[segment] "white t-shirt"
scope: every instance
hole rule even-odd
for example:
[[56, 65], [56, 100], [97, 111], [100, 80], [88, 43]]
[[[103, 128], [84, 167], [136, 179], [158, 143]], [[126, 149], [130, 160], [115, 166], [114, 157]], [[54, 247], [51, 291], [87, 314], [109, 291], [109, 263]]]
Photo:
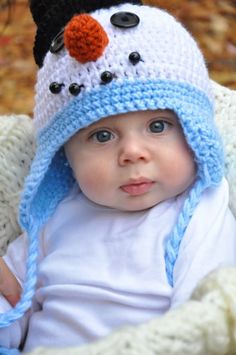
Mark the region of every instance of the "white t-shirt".
[[[80, 193], [75, 193], [62, 202], [54, 215], [45, 227], [41, 235], [38, 279], [37, 288], [33, 303], [32, 311], [24, 319], [5, 329], [0, 329], [0, 346], [18, 347], [24, 336], [28, 322], [28, 330], [24, 350], [28, 351], [38, 346], [52, 347], [77, 346], [96, 340], [125, 325], [139, 324], [161, 315], [171, 308], [177, 306], [187, 300], [200, 279], [214, 269], [223, 266], [236, 264], [236, 222], [228, 208], [228, 186], [225, 179], [220, 186], [206, 191], [195, 211], [182, 241], [174, 271], [174, 288], [168, 284], [165, 268], [164, 251], [165, 241], [175, 224], [185, 198], [184, 194], [176, 198], [170, 199], [148, 210], [137, 212], [124, 212], [94, 204]], [[21, 235], [9, 248], [5, 260], [18, 279], [23, 283], [26, 252], [26, 237]], [[10, 307], [5, 300], [0, 300], [0, 310], [5, 311]]]

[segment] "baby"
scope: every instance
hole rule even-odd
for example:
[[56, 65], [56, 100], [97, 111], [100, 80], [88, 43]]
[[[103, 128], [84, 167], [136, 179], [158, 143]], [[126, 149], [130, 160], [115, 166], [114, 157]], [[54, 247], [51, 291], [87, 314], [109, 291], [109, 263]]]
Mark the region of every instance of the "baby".
[[29, 351], [39, 346], [50, 347], [78, 346], [96, 340], [125, 325], [140, 324], [160, 315], [186, 301], [199, 280], [218, 267], [236, 264], [236, 223], [228, 207], [228, 186], [223, 174], [223, 156], [221, 143], [213, 121], [214, 112], [211, 86], [203, 58], [195, 42], [186, 30], [172, 16], [158, 9], [142, 5], [137, 1], [124, 1], [84, 2], [82, 6], [80, 1], [30, 1], [33, 17], [38, 26], [34, 51], [36, 61], [40, 68], [36, 88], [35, 125], [37, 152], [25, 185], [20, 207], [20, 222], [24, 233], [10, 245], [1, 263], [8, 268], [3, 276], [6, 285], [8, 277], [16, 278], [23, 291], [20, 300], [14, 309], [5, 296], [4, 287], [0, 301], [0, 345], [5, 348], [18, 348]]

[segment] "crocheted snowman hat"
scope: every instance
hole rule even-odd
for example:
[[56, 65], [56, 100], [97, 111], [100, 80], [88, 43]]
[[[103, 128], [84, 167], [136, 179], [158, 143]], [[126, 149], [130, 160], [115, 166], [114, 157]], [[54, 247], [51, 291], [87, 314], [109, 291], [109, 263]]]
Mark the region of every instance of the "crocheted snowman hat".
[[221, 181], [223, 174], [223, 160], [222, 147], [213, 120], [214, 109], [210, 82], [202, 55], [190, 34], [171, 16], [160, 9], [138, 4], [138, 1], [112, 1], [46, 0], [42, 1], [31, 0], [31, 10], [38, 27], [34, 51], [36, 61], [41, 67], [38, 73], [36, 88], [36, 101], [34, 119], [37, 142], [37, 149], [30, 173], [27, 179], [20, 207], [20, 222], [23, 229], [27, 232], [29, 240], [29, 251], [27, 263], [27, 278], [22, 298], [19, 304], [4, 320], [6, 325], [21, 315], [30, 303], [36, 281], [36, 261], [38, 250], [38, 237], [40, 229], [54, 212], [58, 204], [69, 192], [75, 181], [63, 150], [64, 143], [80, 129], [107, 116], [141, 110], [170, 109], [176, 113], [182, 126], [185, 137], [194, 154], [197, 167], [196, 181], [185, 202], [177, 222], [166, 244], [165, 251], [166, 269], [169, 282], [173, 286], [173, 271], [181, 240], [203, 191], [208, 187], [216, 185]]

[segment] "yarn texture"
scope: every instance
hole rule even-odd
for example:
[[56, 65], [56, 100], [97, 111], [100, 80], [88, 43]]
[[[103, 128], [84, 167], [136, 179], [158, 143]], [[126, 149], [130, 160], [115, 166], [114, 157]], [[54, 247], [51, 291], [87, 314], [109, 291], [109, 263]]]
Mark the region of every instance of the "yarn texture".
[[223, 141], [225, 149], [225, 162], [226, 176], [229, 182], [230, 196], [230, 205], [231, 209], [236, 217], [236, 138], [236, 94], [235, 90], [231, 90], [227, 88], [225, 88], [214, 82], [213, 86], [215, 97], [215, 112], [216, 122], [219, 130], [222, 136]]
[[35, 150], [35, 144], [33, 136], [33, 128], [31, 119], [25, 115], [12, 115], [8, 116], [0, 116], [0, 189], [0, 254], [2, 256], [7, 246], [20, 232], [20, 228], [17, 221], [18, 208], [20, 193], [23, 187], [24, 180], [29, 171], [30, 166]]
[[102, 7], [105, 8], [124, 3], [141, 4], [141, 0], [91, 0], [93, 1], [83, 0], [78, 1], [72, 0], [44, 0], [42, 3], [37, 0], [29, 0], [30, 7], [33, 18], [38, 27], [35, 40], [34, 51], [35, 62], [36, 62], [40, 68], [43, 64], [43, 60], [50, 47], [51, 42], [57, 34], [65, 25], [74, 14], [89, 13]]
[[81, 63], [85, 63], [91, 61], [96, 61], [102, 54], [109, 41], [106, 33], [100, 24], [90, 16], [86, 14], [82, 14], [77, 16], [74, 16], [65, 29], [64, 35], [64, 39], [65, 45], [69, 52], [71, 56], [78, 60]]

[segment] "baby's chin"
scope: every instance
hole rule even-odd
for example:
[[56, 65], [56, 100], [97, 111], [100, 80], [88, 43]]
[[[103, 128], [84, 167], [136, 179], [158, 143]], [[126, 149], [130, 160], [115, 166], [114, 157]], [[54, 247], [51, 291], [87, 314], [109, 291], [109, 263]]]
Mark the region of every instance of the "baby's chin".
[[142, 211], [147, 210], [161, 203], [166, 200], [168, 200], [174, 196], [165, 196], [167, 195], [159, 196], [155, 196], [155, 198], [153, 193], [149, 193], [136, 196], [126, 196], [122, 198], [112, 196], [112, 198], [107, 198], [103, 196], [95, 196], [90, 194], [92, 193], [87, 193], [87, 194], [83, 192], [87, 199], [96, 204], [102, 207], [107, 208], [113, 209], [124, 212], [138, 212]]
[[[161, 201], [147, 202], [142, 202], [132, 201], [132, 203], [117, 205], [110, 206], [110, 208], [116, 209], [125, 212], [139, 212], [147, 210], [157, 205], [162, 202], [164, 201], [162, 199]], [[108, 205], [107, 207], [109, 207]]]

